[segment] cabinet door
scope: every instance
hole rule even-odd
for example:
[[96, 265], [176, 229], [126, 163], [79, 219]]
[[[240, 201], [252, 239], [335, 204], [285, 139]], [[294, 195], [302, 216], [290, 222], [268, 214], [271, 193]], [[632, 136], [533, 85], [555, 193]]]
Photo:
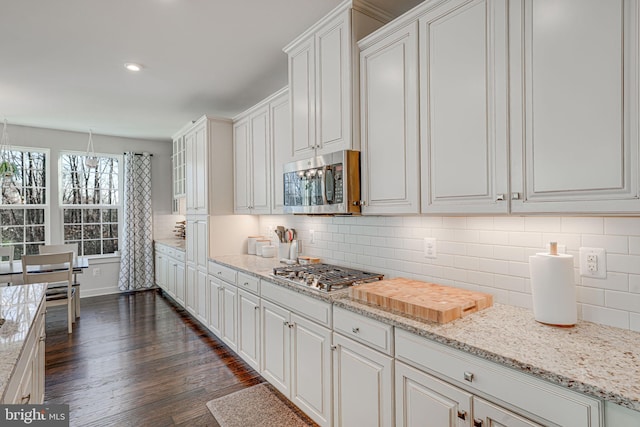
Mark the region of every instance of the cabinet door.
[[509, 8], [510, 13], [511, 129], [512, 190], [519, 198], [512, 201], [512, 212], [621, 212], [638, 212], [640, 205], [638, 185], [638, 141], [639, 101], [638, 75], [640, 44], [638, 40], [638, 3], [634, 1], [595, 1], [585, 2], [565, 0], [511, 1]]
[[237, 289], [235, 286], [228, 284], [224, 284], [222, 293], [221, 291], [222, 305], [221, 311], [222, 317], [222, 334], [221, 338], [227, 345], [235, 351], [237, 350]]
[[182, 305], [184, 305], [185, 285], [186, 277], [186, 273], [185, 264], [181, 263], [177, 263], [176, 268], [176, 278], [175, 297], [176, 301]]
[[396, 361], [395, 368], [396, 416], [396, 425], [410, 427], [455, 427], [472, 426], [472, 395], [469, 393], [422, 372]]
[[269, 134], [269, 108], [266, 106], [251, 115], [250, 119], [251, 137], [251, 191], [251, 212], [254, 214], [269, 214], [271, 205], [270, 196], [271, 153]]
[[260, 372], [269, 382], [288, 398], [291, 398], [290, 385], [290, 368], [291, 364], [290, 360], [290, 350], [289, 311], [282, 308], [263, 299], [261, 307], [262, 345], [262, 368]]
[[198, 236], [196, 228], [196, 220], [187, 217], [185, 227], [185, 236], [186, 248], [185, 254], [186, 258], [186, 262], [191, 263], [196, 263], [197, 251], [197, 246]]
[[291, 109], [292, 139], [291, 155], [292, 160], [310, 157], [314, 155], [316, 146], [315, 113], [315, 58], [314, 39], [311, 37], [289, 53], [289, 84]]
[[284, 192], [283, 165], [291, 160], [291, 121], [289, 103], [288, 90], [270, 103], [270, 123], [272, 151], [273, 155], [272, 170], [271, 211], [274, 214], [278, 213], [283, 214]]
[[162, 264], [164, 259], [163, 255], [156, 253], [155, 256], [155, 281], [156, 285], [164, 289], [165, 287], [163, 283], [162, 276]]
[[205, 270], [207, 269], [208, 253], [208, 238], [209, 234], [208, 229], [208, 220], [199, 220], [195, 222], [196, 246], [196, 255], [195, 259], [197, 266]]
[[473, 400], [474, 416], [474, 426], [485, 427], [542, 427], [542, 425], [529, 420], [487, 401], [474, 396]]
[[223, 282], [213, 276], [208, 275], [208, 283], [209, 289], [208, 293], [209, 299], [208, 308], [209, 306], [208, 320], [207, 324], [209, 329], [218, 337], [222, 337], [221, 326], [222, 324], [221, 303], [223, 287]]
[[252, 168], [250, 154], [250, 131], [248, 119], [235, 123], [233, 128], [234, 136], [234, 212], [238, 214], [243, 214], [250, 213], [251, 195], [251, 190], [250, 185]]
[[38, 404], [43, 404], [44, 400], [45, 384], [45, 342], [46, 338], [45, 325], [45, 313], [44, 307], [39, 309], [41, 312], [34, 323], [34, 328], [37, 332], [36, 350], [33, 362], [33, 378], [32, 391], [34, 398], [33, 403]]
[[321, 426], [327, 426], [331, 424], [332, 414], [331, 377], [332, 373], [331, 346], [331, 330], [293, 314], [291, 314], [292, 331], [291, 344], [291, 399], [298, 406], [311, 418]]
[[188, 133], [184, 136], [185, 150], [185, 183], [186, 209], [187, 213], [197, 213], [196, 206], [196, 173], [195, 171], [196, 163], [195, 133]]
[[176, 289], [177, 271], [177, 261], [172, 259], [167, 259], [168, 268], [167, 281], [166, 285], [165, 290], [169, 295], [175, 298]]
[[411, 23], [365, 48], [361, 53], [361, 128], [362, 144], [361, 163], [363, 199], [365, 203], [361, 210], [366, 214], [412, 214], [420, 212], [420, 162], [418, 132], [418, 82], [417, 23]]
[[387, 356], [335, 333], [333, 335], [334, 351], [333, 382], [334, 426], [341, 426], [345, 427], [357, 425], [376, 426], [394, 426], [393, 409], [393, 359]]
[[196, 276], [196, 300], [195, 302], [196, 316], [202, 323], [206, 325], [208, 321], [208, 313], [207, 306], [209, 299], [207, 293], [208, 285], [207, 287], [208, 278], [207, 273], [197, 269]]
[[195, 181], [195, 196], [196, 200], [194, 207], [197, 213], [202, 214], [206, 214], [208, 209], [208, 190], [207, 157], [208, 153], [207, 144], [207, 124], [203, 122], [203, 125], [198, 127], [195, 131]]
[[185, 298], [184, 305], [188, 312], [194, 315], [196, 314], [196, 309], [195, 307], [197, 298], [196, 293], [197, 270], [195, 265], [187, 264], [186, 267], [186, 275]]
[[316, 76], [315, 81], [316, 103], [316, 147], [320, 154], [351, 148], [351, 80], [350, 76], [351, 68], [351, 10], [347, 10], [316, 32], [315, 37], [316, 59]]
[[506, 0], [454, 0], [432, 10], [419, 19], [420, 31], [420, 103], [421, 119], [422, 213], [438, 212], [447, 213], [508, 213], [507, 80], [507, 15]]
[[260, 298], [239, 288], [238, 293], [238, 337], [237, 344], [238, 354], [253, 368], [259, 371], [260, 367], [260, 334], [261, 330], [260, 325]]

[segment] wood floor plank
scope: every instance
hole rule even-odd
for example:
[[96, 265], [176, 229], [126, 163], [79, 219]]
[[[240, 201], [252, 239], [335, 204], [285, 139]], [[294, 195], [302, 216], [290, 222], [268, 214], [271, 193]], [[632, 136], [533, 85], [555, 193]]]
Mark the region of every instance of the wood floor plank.
[[205, 406], [205, 402], [266, 381], [186, 312], [156, 291], [82, 298], [82, 316], [74, 326], [72, 335], [67, 333], [64, 307], [48, 309], [47, 318], [45, 403], [65, 403], [70, 405], [70, 426], [116, 426], [219, 426]]

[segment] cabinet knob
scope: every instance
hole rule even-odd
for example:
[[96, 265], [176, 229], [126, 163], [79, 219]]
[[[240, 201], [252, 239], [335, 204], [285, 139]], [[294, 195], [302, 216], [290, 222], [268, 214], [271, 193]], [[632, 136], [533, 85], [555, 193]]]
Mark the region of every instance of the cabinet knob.
[[254, 310], [258, 310], [261, 308], [259, 306], [255, 306], [254, 309]]
[[463, 410], [458, 410], [457, 413], [458, 418], [463, 419], [461, 420], [466, 420], [467, 416], [467, 412]]
[[335, 345], [331, 345], [330, 347], [331, 351], [335, 351], [337, 350], [337, 346]]
[[353, 327], [352, 330], [353, 333], [358, 334], [360, 331], [359, 327]]
[[464, 374], [464, 380], [469, 381], [467, 382], [472, 382], [474, 378], [474, 374], [470, 372], [465, 371]]
[[245, 286], [249, 286], [249, 283], [248, 282], [244, 282], [243, 285]]
[[483, 427], [484, 423], [483, 424], [483, 420], [475, 418], [474, 418], [473, 422], [473, 426], [476, 427]]
[[513, 192], [511, 195], [511, 199], [514, 200], [519, 200], [520, 198], [520, 193], [518, 192]]
[[288, 326], [291, 324], [287, 321], [284, 321], [283, 324], [284, 326]]
[[504, 201], [505, 199], [505, 195], [503, 194], [497, 194], [496, 199], [496, 201]]
[[295, 325], [296, 324], [292, 322], [288, 324], [289, 329], [290, 328], [293, 328]]
[[28, 395], [22, 396], [21, 401], [22, 404], [25, 404], [29, 402], [31, 397], [31, 394], [26, 394]]

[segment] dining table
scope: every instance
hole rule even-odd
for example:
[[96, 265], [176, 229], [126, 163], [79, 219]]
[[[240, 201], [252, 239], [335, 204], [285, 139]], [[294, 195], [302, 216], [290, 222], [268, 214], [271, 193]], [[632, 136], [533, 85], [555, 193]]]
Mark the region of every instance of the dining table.
[[[0, 283], [11, 283], [13, 280], [4, 280], [11, 277], [2, 277], [4, 276], [18, 276], [22, 277], [22, 264], [21, 260], [15, 260], [11, 262], [5, 261], [0, 263]], [[89, 261], [87, 257], [77, 257], [74, 259], [73, 272], [74, 276], [77, 274], [82, 274], [83, 270], [89, 267]], [[39, 266], [35, 265], [29, 267], [28, 272], [45, 272], [65, 270], [66, 268], [62, 265], [41, 265]], [[22, 281], [18, 282], [22, 284]]]

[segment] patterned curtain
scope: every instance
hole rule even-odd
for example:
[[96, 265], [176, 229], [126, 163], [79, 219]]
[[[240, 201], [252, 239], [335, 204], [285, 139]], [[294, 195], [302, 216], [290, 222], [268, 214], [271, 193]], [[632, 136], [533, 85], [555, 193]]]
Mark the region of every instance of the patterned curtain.
[[125, 153], [124, 212], [124, 220], [121, 250], [121, 263], [119, 279], [119, 290], [128, 291], [148, 288], [154, 286], [154, 269], [152, 223], [151, 174], [151, 158], [149, 154], [137, 155], [133, 153]]

